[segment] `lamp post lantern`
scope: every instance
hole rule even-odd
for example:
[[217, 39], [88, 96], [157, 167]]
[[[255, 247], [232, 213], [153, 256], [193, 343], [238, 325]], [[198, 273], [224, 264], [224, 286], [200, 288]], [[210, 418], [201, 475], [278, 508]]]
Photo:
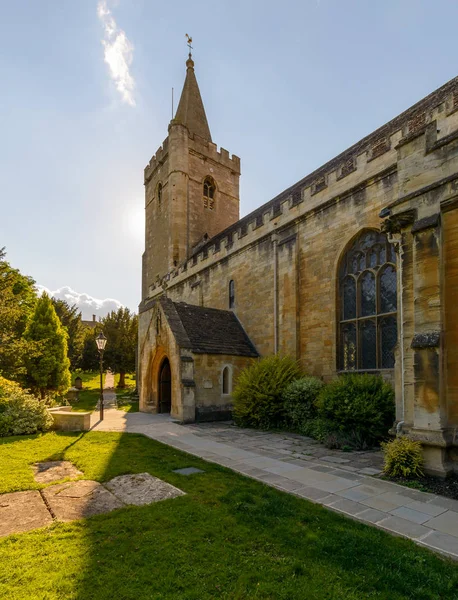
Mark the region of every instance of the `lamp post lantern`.
[[100, 332], [96, 339], [96, 343], [100, 356], [100, 421], [102, 421], [104, 417], [103, 394], [103, 355], [105, 347], [108, 339], [104, 336], [103, 332]]

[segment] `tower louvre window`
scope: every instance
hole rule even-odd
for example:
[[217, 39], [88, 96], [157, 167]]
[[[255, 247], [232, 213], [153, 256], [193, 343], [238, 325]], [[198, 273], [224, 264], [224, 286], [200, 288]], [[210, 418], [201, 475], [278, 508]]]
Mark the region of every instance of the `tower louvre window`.
[[215, 198], [216, 186], [214, 180], [210, 177], [206, 177], [203, 183], [203, 198], [204, 208], [209, 208], [207, 209], [213, 210], [215, 205], [214, 206]]
[[359, 235], [343, 257], [340, 264], [339, 283], [340, 306], [339, 311], [339, 368], [344, 371], [390, 369], [394, 368], [394, 348], [397, 341], [397, 294], [396, 257], [393, 247], [388, 241], [384, 233], [376, 231], [366, 231]]

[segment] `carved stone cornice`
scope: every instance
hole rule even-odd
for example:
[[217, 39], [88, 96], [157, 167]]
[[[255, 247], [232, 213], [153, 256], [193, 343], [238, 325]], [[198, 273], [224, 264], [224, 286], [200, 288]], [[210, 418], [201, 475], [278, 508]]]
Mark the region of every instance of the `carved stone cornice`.
[[[392, 215], [387, 216], [381, 225], [382, 230], [389, 234], [399, 233], [404, 229], [408, 227], [414, 223], [416, 216], [416, 209], [408, 209], [408, 210]], [[379, 216], [383, 218], [384, 214], [384, 211], [382, 211]]]

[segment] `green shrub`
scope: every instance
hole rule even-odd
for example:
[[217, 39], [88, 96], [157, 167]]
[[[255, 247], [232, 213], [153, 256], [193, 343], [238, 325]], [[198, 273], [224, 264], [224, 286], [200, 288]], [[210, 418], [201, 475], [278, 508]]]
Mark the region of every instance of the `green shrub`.
[[233, 392], [234, 406], [234, 418], [237, 424], [244, 426], [266, 428], [279, 427], [284, 420], [283, 393], [288, 384], [295, 379], [299, 378], [301, 374], [300, 369], [296, 361], [289, 357], [281, 357], [277, 355], [273, 355], [258, 360], [241, 372], [238, 378]]
[[53, 420], [51, 416], [48, 412], [44, 403], [40, 402], [37, 398], [21, 388], [18, 384], [10, 381], [0, 376], [0, 437], [12, 435], [31, 434], [40, 431], [46, 431], [51, 427]]
[[328, 439], [327, 438], [335, 432], [335, 425], [331, 421], [317, 417], [316, 417], [305, 422], [300, 429], [300, 433], [307, 436], [311, 437], [319, 441], [324, 442]]
[[423, 476], [423, 472], [422, 467], [424, 462], [421, 443], [410, 439], [406, 437], [399, 437], [391, 441], [382, 445], [384, 456], [384, 471], [386, 475], [397, 477], [419, 477]]
[[335, 432], [339, 432], [358, 441], [359, 446], [370, 445], [379, 441], [385, 437], [395, 418], [394, 392], [391, 386], [379, 376], [372, 375], [348, 374], [340, 377], [323, 388], [317, 402], [318, 416], [333, 423]]
[[306, 377], [292, 381], [286, 388], [283, 395], [284, 408], [286, 424], [294, 429], [299, 431], [304, 427], [307, 422], [316, 417], [317, 412], [316, 403], [319, 394], [324, 385], [320, 379], [313, 377]]

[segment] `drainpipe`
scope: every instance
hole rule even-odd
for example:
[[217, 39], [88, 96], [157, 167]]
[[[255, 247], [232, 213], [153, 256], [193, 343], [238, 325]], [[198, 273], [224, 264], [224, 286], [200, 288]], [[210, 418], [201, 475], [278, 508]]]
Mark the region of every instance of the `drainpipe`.
[[273, 308], [274, 316], [273, 314], [274, 324], [274, 353], [277, 354], [278, 352], [278, 284], [277, 280], [278, 262], [277, 254], [278, 236], [274, 233], [272, 237], [273, 247], [273, 297], [274, 303]]
[[399, 257], [399, 269], [398, 267], [400, 287], [399, 288], [399, 296], [400, 300], [399, 304], [400, 314], [400, 337], [401, 371], [401, 419], [396, 426], [396, 434], [398, 435], [402, 433], [402, 428], [404, 424], [405, 414], [405, 395], [404, 384], [405, 380], [404, 367], [404, 325], [403, 302], [403, 291], [402, 287], [403, 281], [403, 255], [404, 253], [402, 243], [402, 234], [395, 234], [388, 237], [389, 242], [394, 244], [397, 246]]

